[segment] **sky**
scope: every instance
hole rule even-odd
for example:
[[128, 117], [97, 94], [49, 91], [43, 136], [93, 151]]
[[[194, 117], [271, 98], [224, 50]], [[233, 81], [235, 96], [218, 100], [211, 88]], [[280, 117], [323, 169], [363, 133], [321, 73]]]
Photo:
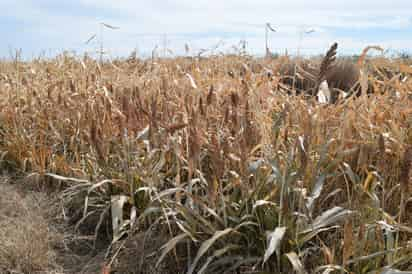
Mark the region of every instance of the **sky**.
[[[0, 46], [0, 57], [7, 58], [20, 48], [24, 57], [52, 56], [66, 50], [74, 51], [79, 54], [86, 52], [94, 55], [102, 43], [107, 56], [127, 56], [134, 48], [139, 55], [164, 54], [169, 56], [185, 54], [185, 44], [189, 49], [188, 54], [196, 54], [203, 49], [215, 49], [215, 52], [235, 52], [242, 40], [246, 41], [246, 48], [249, 53], [259, 55], [265, 53], [265, 23], [269, 22], [276, 32], [269, 34], [269, 47], [272, 52], [283, 53], [287, 50], [291, 54], [299, 52], [306, 55], [324, 53], [333, 42], [338, 42], [340, 54], [356, 54], [369, 45], [379, 45], [389, 52], [398, 52], [409, 51], [412, 46], [412, 0], [310, 0], [185, 0], [73, 0], [69, 1], [45, 0], [0, 0], [0, 32], [2, 39]], [[100, 26], [102, 22], [118, 28], [114, 29]], [[93, 35], [97, 35], [94, 39], [86, 43]], [[308, 30], [315, 30], [308, 34], [304, 34]]]

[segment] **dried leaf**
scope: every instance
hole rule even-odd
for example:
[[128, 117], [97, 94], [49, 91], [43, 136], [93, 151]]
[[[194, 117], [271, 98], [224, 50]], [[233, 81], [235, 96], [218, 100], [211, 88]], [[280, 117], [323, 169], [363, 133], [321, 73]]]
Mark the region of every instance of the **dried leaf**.
[[303, 265], [298, 256], [295, 252], [292, 252], [285, 254], [287, 258], [288, 258], [292, 265], [296, 273], [301, 274], [305, 274], [307, 273], [304, 268]]
[[268, 247], [267, 248], [264, 255], [263, 263], [265, 263], [273, 254], [279, 247], [282, 239], [283, 239], [284, 236], [286, 231], [286, 227], [277, 227], [274, 231], [269, 233], [267, 236]]
[[176, 245], [186, 239], [189, 236], [185, 233], [183, 233], [176, 236], [169, 240], [166, 244], [161, 247], [162, 253], [158, 260], [156, 264], [156, 267], [158, 267], [165, 257], [170, 251], [176, 247]]
[[222, 237], [234, 231], [232, 228], [226, 228], [228, 229], [217, 231], [216, 231], [214, 235], [209, 239], [203, 242], [199, 249], [195, 258], [188, 271], [188, 274], [192, 274], [194, 271], [200, 259], [210, 248], [214, 243]]
[[192, 87], [192, 88], [196, 89], [198, 88], [195, 82], [195, 81], [192, 76], [188, 73], [186, 73], [187, 78], [188, 78], [190, 83]]
[[112, 219], [113, 237], [113, 241], [118, 241], [116, 240], [120, 239], [123, 234], [121, 232], [121, 227], [122, 227], [124, 223], [123, 216], [123, 208], [125, 204], [128, 200], [128, 197], [125, 195], [113, 195], [111, 198], [111, 213]]
[[307, 233], [321, 229], [344, 219], [354, 213], [352, 212], [354, 211], [349, 210], [339, 207], [335, 207], [333, 208], [323, 212], [322, 215], [318, 216], [309, 227], [305, 230], [300, 233]]

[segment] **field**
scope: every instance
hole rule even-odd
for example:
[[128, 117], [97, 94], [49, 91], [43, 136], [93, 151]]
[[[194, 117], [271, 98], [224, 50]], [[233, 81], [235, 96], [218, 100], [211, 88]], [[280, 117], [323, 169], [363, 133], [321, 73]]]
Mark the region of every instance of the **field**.
[[[336, 59], [333, 45], [324, 57], [304, 60], [287, 56], [275, 58], [258, 58], [240, 55], [141, 60], [137, 58], [99, 62], [87, 56], [77, 57], [66, 54], [50, 59], [1, 61], [0, 69], [0, 167], [8, 182], [0, 185], [3, 195], [10, 196], [10, 186], [42, 196], [43, 209], [49, 207], [48, 220], [55, 220], [82, 246], [76, 254], [97, 262], [97, 273], [412, 273], [412, 181], [410, 171], [412, 163], [412, 70], [409, 60], [379, 57], [367, 58], [368, 48], [355, 60]], [[22, 237], [23, 229], [33, 224], [33, 231], [47, 231], [40, 217], [33, 223], [24, 222], [11, 228], [4, 222], [0, 231], [0, 271], [58, 273], [59, 253], [53, 252], [53, 246], [34, 247], [32, 251], [44, 254], [40, 259], [24, 259], [18, 248], [28, 248], [17, 244], [4, 244], [12, 237]], [[17, 215], [33, 214], [43, 215], [30, 199], [23, 211], [14, 206]], [[44, 258], [48, 247], [53, 254]], [[324, 87], [324, 79], [329, 81], [329, 89]], [[92, 273], [84, 268], [76, 272]], [[71, 244], [65, 249], [75, 249]]]

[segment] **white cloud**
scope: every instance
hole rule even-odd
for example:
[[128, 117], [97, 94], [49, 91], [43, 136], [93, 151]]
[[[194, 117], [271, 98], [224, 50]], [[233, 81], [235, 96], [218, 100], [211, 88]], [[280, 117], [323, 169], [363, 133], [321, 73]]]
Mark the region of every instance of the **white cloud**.
[[[164, 39], [163, 34], [167, 34], [167, 45], [177, 52], [182, 52], [185, 43], [190, 43], [193, 48], [208, 47], [223, 39], [229, 44], [236, 44], [242, 39], [246, 39], [250, 49], [257, 53], [264, 51], [264, 22], [271, 22], [278, 32], [270, 36], [272, 49], [296, 48], [299, 46], [298, 32], [302, 27], [315, 28], [316, 32], [305, 37], [300, 46], [308, 52], [323, 52], [333, 41], [340, 41], [343, 48], [358, 50], [368, 44], [377, 42], [381, 37], [366, 36], [362, 38], [350, 38], [350, 29], [361, 31], [367, 34], [369, 29], [403, 30], [411, 27], [410, 9], [412, 11], [412, 1], [400, 0], [385, 1], [379, 0], [355, 0], [337, 1], [315, 0], [310, 1], [302, 0], [275, 1], [271, 0], [200, 0], [138, 1], [128, 0], [73, 0], [71, 5], [78, 5], [83, 12], [47, 10], [47, 4], [53, 0], [43, 0], [41, 8], [36, 0], [8, 1], [0, 0], [0, 9], [9, 11], [7, 15], [25, 23], [25, 35], [31, 35], [35, 44], [30, 46], [35, 49], [47, 46], [64, 48], [69, 47], [82, 50], [93, 48], [95, 44], [87, 46], [81, 43], [98, 31], [98, 23], [102, 21], [120, 26], [120, 31], [104, 30], [104, 45], [115, 54], [124, 54], [137, 46], [143, 52], [149, 52], [156, 44], [161, 45]], [[402, 36], [394, 41], [382, 41], [386, 46], [396, 48], [404, 47], [411, 42]], [[338, 32], [343, 27], [346, 31], [344, 36]], [[87, 17], [87, 10], [91, 15]]]

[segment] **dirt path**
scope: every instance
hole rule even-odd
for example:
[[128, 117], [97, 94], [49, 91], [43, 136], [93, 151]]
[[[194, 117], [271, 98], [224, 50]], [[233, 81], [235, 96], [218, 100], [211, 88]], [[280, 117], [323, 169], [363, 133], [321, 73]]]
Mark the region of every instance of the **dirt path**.
[[104, 253], [95, 251], [90, 245], [88, 239], [75, 234], [73, 226], [69, 226], [63, 218], [59, 208], [58, 194], [50, 195], [25, 187], [20, 184], [11, 184], [11, 180], [6, 177], [0, 177], [0, 273], [38, 273], [53, 274], [74, 273], [101, 273]]

